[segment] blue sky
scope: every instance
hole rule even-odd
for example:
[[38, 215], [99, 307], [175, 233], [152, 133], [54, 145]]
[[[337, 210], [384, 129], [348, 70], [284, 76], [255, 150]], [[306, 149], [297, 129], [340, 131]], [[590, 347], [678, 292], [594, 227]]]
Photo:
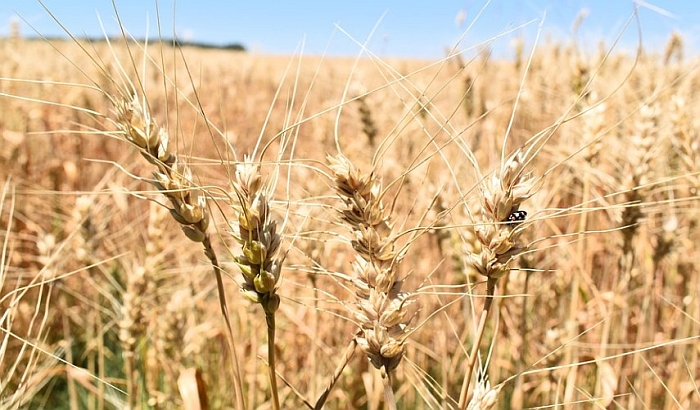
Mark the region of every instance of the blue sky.
[[[402, 1], [398, 0], [316, 0], [312, 1], [234, 0], [158, 0], [163, 37], [171, 38], [174, 31], [181, 39], [220, 44], [240, 43], [248, 49], [262, 53], [286, 54], [299, 52], [303, 41], [305, 54], [356, 55], [361, 49], [347, 34], [363, 43], [378, 23], [377, 28], [368, 45], [371, 51], [383, 56], [438, 58], [466, 32], [466, 36], [459, 47], [463, 50], [528, 22], [527, 26], [498, 41], [492, 48], [508, 53], [511, 36], [523, 36], [531, 46], [541, 20], [547, 37], [563, 41], [571, 41], [571, 25], [584, 8], [588, 13], [578, 33], [578, 41], [593, 47], [602, 39], [610, 43], [620, 32], [634, 10], [633, 0], [492, 0], [473, 26], [467, 30], [487, 0]], [[652, 48], [662, 48], [670, 34], [675, 29], [684, 35], [687, 54], [697, 54], [700, 46], [700, 27], [700, 2], [693, 0], [648, 0], [640, 9], [641, 30], [645, 46]], [[74, 34], [96, 36], [102, 35], [101, 20], [108, 34], [118, 33], [111, 0], [43, 0], [46, 7]], [[47, 36], [61, 35], [62, 31], [36, 0], [0, 0], [0, 35], [7, 35], [13, 15], [19, 14], [40, 33]], [[157, 36], [156, 0], [115, 0], [118, 13], [125, 27], [136, 37]], [[639, 27], [634, 22], [623, 37], [622, 46], [630, 49], [636, 41]], [[22, 23], [22, 35], [33, 34], [32, 29]], [[348, 34], [337, 31], [335, 24], [343, 28]]]

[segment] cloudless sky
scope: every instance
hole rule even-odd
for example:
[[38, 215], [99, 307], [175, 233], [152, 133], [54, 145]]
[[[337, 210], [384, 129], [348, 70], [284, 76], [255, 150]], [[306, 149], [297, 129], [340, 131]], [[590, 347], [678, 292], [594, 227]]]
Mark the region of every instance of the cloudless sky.
[[[492, 0], [477, 20], [477, 15], [487, 2], [474, 0], [411, 1], [401, 0], [309, 0], [303, 1], [243, 0], [157, 0], [159, 17], [164, 38], [172, 38], [174, 32], [180, 39], [221, 45], [237, 43], [254, 52], [281, 54], [300, 52], [306, 54], [357, 55], [361, 49], [355, 41], [363, 42], [372, 34], [367, 48], [382, 56], [414, 57], [435, 59], [444, 56], [446, 49], [457, 44], [461, 36], [467, 33], [458, 48], [463, 50], [478, 46], [479, 42], [510, 31], [491, 47], [508, 53], [511, 37], [523, 37], [531, 46], [541, 22], [543, 27], [542, 41], [547, 38], [565, 42], [572, 40], [572, 24], [583, 9], [588, 12], [578, 32], [577, 41], [592, 48], [604, 39], [608, 45], [618, 36], [633, 12], [635, 3], [631, 0]], [[700, 49], [700, 0], [649, 0], [640, 6], [639, 25], [635, 22], [626, 30], [621, 43], [622, 47], [633, 48], [640, 29], [645, 47], [660, 50], [674, 30], [683, 34], [687, 54], [697, 54]], [[44, 5], [74, 35], [102, 36], [103, 28], [109, 36], [119, 33], [112, 0], [43, 0]], [[7, 36], [12, 18], [18, 15], [28, 23], [21, 22], [22, 36], [36, 35], [30, 25], [46, 37], [65, 36], [61, 29], [37, 0], [0, 0], [0, 36]], [[158, 37], [156, 0], [115, 0], [117, 12], [125, 28], [136, 38]]]

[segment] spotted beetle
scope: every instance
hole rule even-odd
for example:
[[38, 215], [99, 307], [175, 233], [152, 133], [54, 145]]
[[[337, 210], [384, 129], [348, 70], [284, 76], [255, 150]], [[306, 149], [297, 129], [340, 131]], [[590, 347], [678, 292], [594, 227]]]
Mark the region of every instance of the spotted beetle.
[[517, 210], [519, 211], [515, 211], [508, 216], [507, 221], [509, 224], [513, 224], [521, 222], [525, 220], [527, 215], [527, 212], [523, 210]]

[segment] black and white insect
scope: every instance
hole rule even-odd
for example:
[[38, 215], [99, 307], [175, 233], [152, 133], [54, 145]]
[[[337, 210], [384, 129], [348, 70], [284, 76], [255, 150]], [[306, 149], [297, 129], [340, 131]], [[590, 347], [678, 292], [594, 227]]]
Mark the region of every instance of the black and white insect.
[[515, 211], [508, 216], [507, 221], [510, 224], [514, 224], [519, 223], [525, 220], [527, 215], [527, 212], [523, 210], [517, 210], [519, 211]]

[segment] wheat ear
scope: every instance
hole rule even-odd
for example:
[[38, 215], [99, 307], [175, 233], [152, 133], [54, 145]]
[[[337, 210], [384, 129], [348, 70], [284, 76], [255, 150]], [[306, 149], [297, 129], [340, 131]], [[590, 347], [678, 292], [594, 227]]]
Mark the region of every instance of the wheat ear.
[[395, 407], [395, 402], [391, 388], [391, 373], [399, 364], [405, 352], [408, 334], [409, 308], [415, 301], [408, 292], [402, 292], [403, 279], [398, 277], [398, 267], [405, 254], [396, 250], [395, 244], [397, 237], [393, 232], [391, 223], [381, 199], [383, 194], [381, 181], [374, 173], [362, 174], [345, 156], [327, 157], [334, 179], [335, 189], [345, 205], [341, 212], [341, 218], [353, 231], [352, 245], [357, 254], [352, 267], [356, 275], [353, 283], [357, 300], [352, 311], [360, 328], [355, 338], [360, 349], [366, 354], [373, 366], [382, 372], [386, 402]]
[[497, 397], [501, 389], [501, 386], [499, 386], [492, 388], [488, 379], [487, 375], [483, 374], [478, 379], [473, 392], [472, 397], [467, 407], [467, 410], [490, 410], [494, 408], [497, 402]]

